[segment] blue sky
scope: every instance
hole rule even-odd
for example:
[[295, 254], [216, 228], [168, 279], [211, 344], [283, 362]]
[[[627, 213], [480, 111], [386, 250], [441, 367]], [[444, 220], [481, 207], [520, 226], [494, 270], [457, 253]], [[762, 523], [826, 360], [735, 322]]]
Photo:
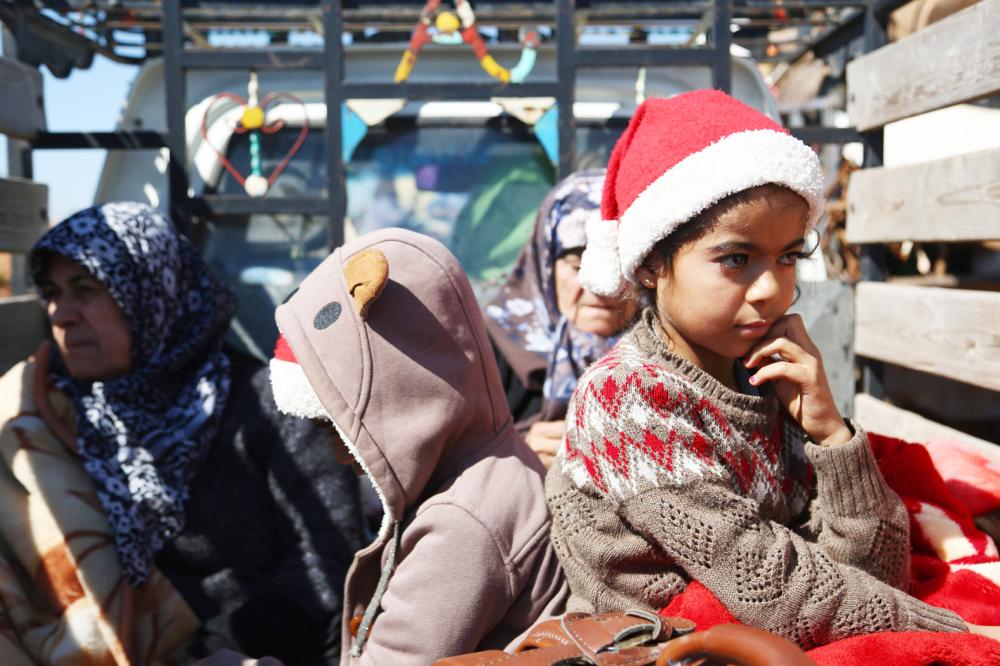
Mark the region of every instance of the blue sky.
[[[101, 56], [96, 56], [89, 70], [76, 70], [66, 79], [57, 79], [44, 67], [40, 68], [43, 74], [46, 117], [49, 131], [106, 131], [114, 129], [131, 82], [138, 71], [138, 67], [117, 64]], [[34, 180], [49, 185], [49, 209], [51, 221], [58, 221], [78, 210], [91, 205], [106, 152], [98, 150], [63, 150], [59, 151], [35, 151], [33, 156]], [[6, 152], [6, 139], [0, 138], [0, 175], [7, 175]]]

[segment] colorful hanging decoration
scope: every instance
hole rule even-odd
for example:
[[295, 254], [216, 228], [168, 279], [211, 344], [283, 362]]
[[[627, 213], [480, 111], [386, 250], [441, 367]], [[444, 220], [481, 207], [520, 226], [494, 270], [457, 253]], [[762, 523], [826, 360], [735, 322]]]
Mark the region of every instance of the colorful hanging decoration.
[[[303, 144], [309, 131], [309, 124], [305, 106], [301, 100], [288, 92], [276, 92], [260, 97], [257, 71], [250, 70], [247, 99], [232, 93], [220, 93], [214, 96], [206, 108], [201, 123], [201, 135], [204, 141], [216, 154], [222, 165], [251, 197], [262, 197], [267, 193]], [[233, 129], [233, 134], [248, 134], [250, 161], [250, 174], [245, 176], [238, 171], [220, 150], [209, 141], [207, 125], [209, 116], [218, 101], [227, 100], [244, 108], [239, 121]], [[267, 106], [284, 98], [301, 106], [303, 110], [303, 124], [296, 141], [267, 177], [263, 173], [261, 163], [261, 134], [274, 134], [286, 127], [285, 121], [280, 120], [267, 124]]]
[[522, 83], [535, 66], [540, 39], [537, 32], [529, 31], [521, 39], [522, 53], [517, 65], [509, 70], [500, 65], [490, 54], [478, 30], [474, 11], [467, 0], [454, 0], [455, 10], [441, 9], [441, 0], [428, 0], [422, 10], [408, 46], [402, 57], [395, 73], [395, 83], [405, 82], [412, 72], [421, 48], [429, 42], [451, 45], [465, 43], [469, 44], [483, 69], [495, 79], [503, 83]]

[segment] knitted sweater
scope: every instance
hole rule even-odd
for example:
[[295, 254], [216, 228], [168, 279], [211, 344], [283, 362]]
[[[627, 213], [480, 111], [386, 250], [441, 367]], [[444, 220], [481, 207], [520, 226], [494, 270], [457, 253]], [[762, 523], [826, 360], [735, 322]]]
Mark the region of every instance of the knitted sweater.
[[552, 540], [573, 592], [569, 609], [599, 612], [639, 607], [655, 611], [664, 607], [694, 579], [707, 586], [741, 622], [778, 633], [808, 648], [856, 635], [889, 630], [964, 631], [964, 622], [953, 612], [924, 604], [901, 591], [909, 579], [909, 526], [905, 508], [880, 475], [864, 432], [855, 426], [853, 439], [841, 446], [823, 447], [810, 443], [772, 395], [750, 396], [732, 391], [695, 366], [672, 354], [661, 340], [654, 314], [648, 311], [611, 353], [584, 373], [569, 406], [567, 441], [547, 479], [546, 494], [553, 517]]

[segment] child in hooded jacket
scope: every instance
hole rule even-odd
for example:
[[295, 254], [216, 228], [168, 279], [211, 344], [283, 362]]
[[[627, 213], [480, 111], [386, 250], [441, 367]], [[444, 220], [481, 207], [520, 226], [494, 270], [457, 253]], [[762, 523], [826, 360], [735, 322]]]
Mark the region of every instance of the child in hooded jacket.
[[374, 542], [356, 554], [345, 583], [341, 664], [426, 665], [442, 657], [484, 649], [503, 648], [541, 616], [560, 612], [566, 596], [565, 582], [550, 544], [541, 462], [515, 432], [478, 305], [458, 261], [437, 241], [402, 229], [386, 229], [361, 237], [339, 248], [310, 274], [275, 314], [281, 335], [270, 367], [276, 404], [284, 412], [327, 424], [342, 462], [353, 462], [369, 477], [384, 507], [383, 524]]
[[717, 91], [696, 91], [667, 100], [650, 98], [638, 110], [611, 155], [602, 204], [602, 218], [588, 225], [589, 244], [582, 257], [581, 282], [597, 294], [616, 293], [628, 280], [647, 292], [652, 304], [612, 351], [583, 374], [568, 407], [566, 438], [545, 485], [553, 520], [552, 539], [571, 588], [570, 610], [600, 612], [637, 607], [659, 611], [695, 579], [707, 587], [741, 622], [775, 632], [808, 648], [856, 635], [882, 631], [966, 631], [967, 625], [953, 612], [926, 604], [906, 594], [910, 573], [908, 517], [903, 504], [881, 477], [863, 429], [841, 417], [831, 394], [819, 354], [798, 316], [785, 313], [795, 298], [796, 264], [822, 211], [823, 177], [815, 153], [759, 112]]

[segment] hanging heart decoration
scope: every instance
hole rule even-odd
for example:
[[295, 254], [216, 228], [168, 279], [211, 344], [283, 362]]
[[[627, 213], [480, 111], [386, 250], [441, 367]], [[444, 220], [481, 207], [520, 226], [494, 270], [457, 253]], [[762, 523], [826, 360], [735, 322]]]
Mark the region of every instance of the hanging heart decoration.
[[[206, 107], [201, 121], [200, 132], [204, 142], [215, 153], [221, 164], [251, 197], [260, 197], [266, 194], [304, 143], [309, 131], [309, 123], [305, 105], [300, 99], [287, 92], [273, 92], [259, 98], [259, 85], [256, 71], [251, 71], [247, 99], [229, 92], [216, 94]], [[213, 144], [208, 135], [208, 119], [215, 106], [224, 100], [244, 108], [240, 119], [232, 131], [233, 134], [248, 134], [250, 155], [250, 174], [245, 176], [239, 172], [222, 151]], [[286, 128], [286, 121], [278, 120], [269, 124], [267, 120], [267, 107], [281, 100], [288, 100], [303, 107], [303, 123], [295, 142], [267, 177], [262, 174], [260, 134], [273, 134]]]

